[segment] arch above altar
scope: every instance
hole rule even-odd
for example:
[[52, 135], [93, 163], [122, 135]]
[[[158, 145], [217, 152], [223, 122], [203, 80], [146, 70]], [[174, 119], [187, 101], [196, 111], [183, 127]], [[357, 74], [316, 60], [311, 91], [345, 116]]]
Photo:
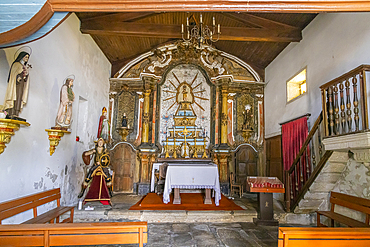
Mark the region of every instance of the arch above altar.
[[131, 127], [126, 140], [138, 150], [137, 164], [141, 168], [136, 171], [139, 184], [144, 184], [138, 191], [147, 191], [146, 184], [149, 184], [152, 164], [160, 159], [210, 159], [218, 165], [221, 187], [228, 188], [228, 179], [230, 172], [235, 172], [236, 165], [232, 157], [239, 146], [247, 143], [257, 150], [263, 149], [264, 132], [263, 111], [263, 93], [264, 83], [256, 71], [245, 62], [234, 56], [206, 45], [198, 45], [181, 41], [177, 41], [154, 49], [133, 59], [120, 69], [110, 81], [110, 108], [113, 113], [110, 117], [112, 129], [113, 144], [122, 140], [115, 130], [121, 127], [122, 117], [126, 116], [127, 124]]

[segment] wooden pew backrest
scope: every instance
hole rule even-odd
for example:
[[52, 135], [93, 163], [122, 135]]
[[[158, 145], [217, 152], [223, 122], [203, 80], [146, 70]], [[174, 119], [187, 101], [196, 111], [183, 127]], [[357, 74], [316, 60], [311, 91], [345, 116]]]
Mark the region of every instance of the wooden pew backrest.
[[33, 216], [36, 217], [37, 215], [37, 207], [44, 204], [57, 200], [57, 206], [60, 207], [60, 200], [61, 196], [60, 189], [58, 188], [39, 193], [26, 196], [16, 199], [0, 203], [0, 225], [2, 220], [6, 219], [13, 216], [31, 209], [33, 209]]
[[280, 227], [278, 235], [278, 247], [347, 247], [351, 246], [358, 247], [366, 247], [370, 246], [370, 229], [366, 228], [332, 228], [310, 227]]
[[60, 246], [83, 245], [124, 244], [134, 244], [138, 243], [141, 246], [148, 241], [147, 230], [147, 222], [104, 222], [100, 223], [77, 223], [55, 224], [37, 224], [5, 225], [0, 225], [0, 246]]

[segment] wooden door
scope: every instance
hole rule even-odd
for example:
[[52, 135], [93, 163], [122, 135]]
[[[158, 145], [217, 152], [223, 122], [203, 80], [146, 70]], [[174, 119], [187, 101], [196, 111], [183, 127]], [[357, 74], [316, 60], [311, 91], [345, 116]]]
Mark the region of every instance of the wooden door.
[[111, 150], [111, 161], [114, 173], [115, 172], [113, 184], [113, 190], [116, 192], [122, 192], [133, 193], [133, 184], [134, 172], [136, 161], [136, 156], [135, 152], [130, 145], [123, 143], [115, 147], [114, 150]]
[[236, 156], [236, 164], [235, 170], [236, 178], [236, 182], [242, 184], [244, 189], [246, 189], [246, 182], [247, 176], [257, 176], [257, 153], [249, 146], [243, 146], [237, 151]]
[[282, 152], [281, 135], [277, 136], [266, 139], [266, 161], [268, 176], [274, 177], [278, 177], [283, 183], [283, 169], [282, 156]]

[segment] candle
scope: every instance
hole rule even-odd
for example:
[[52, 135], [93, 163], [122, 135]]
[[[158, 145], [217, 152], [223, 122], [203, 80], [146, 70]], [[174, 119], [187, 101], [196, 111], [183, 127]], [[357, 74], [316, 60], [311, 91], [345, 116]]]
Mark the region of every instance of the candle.
[[202, 13], [200, 16], [200, 23], [202, 23]]
[[213, 17], [213, 26], [215, 26], [215, 17]]
[[189, 20], [187, 16], [187, 23], [186, 21], [187, 24], [185, 25], [189, 26]]
[[220, 32], [220, 24], [218, 24], [218, 35]]
[[182, 35], [184, 32], [184, 27], [182, 23], [181, 30]]

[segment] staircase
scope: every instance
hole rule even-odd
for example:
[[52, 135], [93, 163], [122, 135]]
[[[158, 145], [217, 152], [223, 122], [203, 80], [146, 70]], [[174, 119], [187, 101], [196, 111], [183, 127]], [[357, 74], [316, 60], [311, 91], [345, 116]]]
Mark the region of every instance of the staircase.
[[292, 164], [291, 168], [285, 172], [286, 200], [286, 208], [288, 212], [301, 213], [309, 213], [319, 210], [329, 210], [329, 193], [333, 190], [343, 171], [346, 166], [348, 159], [348, 153], [344, 152], [334, 152], [331, 150], [326, 150], [322, 142], [322, 138], [327, 138], [325, 141], [332, 137], [339, 137], [348, 140], [353, 134], [362, 133], [369, 131], [368, 104], [367, 103], [366, 77], [370, 69], [370, 65], [362, 65], [325, 84], [320, 87], [322, 94], [322, 111], [308, 135], [307, 138]]
[[294, 209], [294, 213], [309, 213], [314, 212], [318, 210], [330, 210], [329, 199], [330, 195], [330, 191], [332, 191], [337, 183], [347, 163], [348, 157], [348, 153], [338, 152], [334, 152], [326, 163], [317, 177], [303, 197], [303, 199], [299, 202], [297, 207]]

